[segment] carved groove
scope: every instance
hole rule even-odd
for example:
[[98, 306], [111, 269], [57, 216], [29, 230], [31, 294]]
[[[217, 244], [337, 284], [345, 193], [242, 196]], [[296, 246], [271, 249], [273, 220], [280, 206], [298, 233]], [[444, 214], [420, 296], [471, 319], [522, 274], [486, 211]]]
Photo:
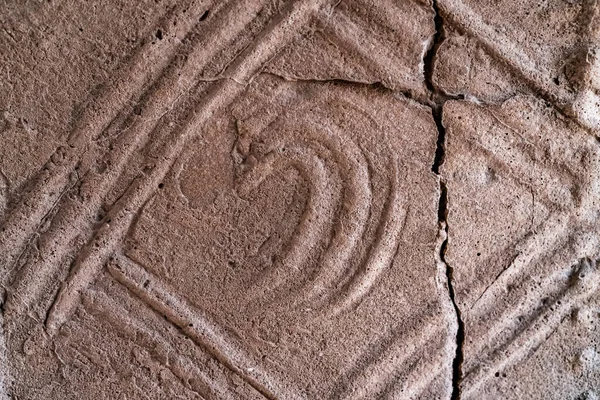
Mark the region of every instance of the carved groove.
[[152, 350], [158, 350], [163, 354], [169, 354], [169, 360], [164, 364], [181, 382], [185, 386], [203, 397], [232, 399], [236, 398], [229, 385], [225, 384], [226, 379], [215, 379], [213, 370], [210, 376], [196, 365], [196, 361], [178, 353], [177, 349], [170, 345], [168, 341], [156, 334], [156, 330], [146, 324], [104, 293], [90, 290], [83, 295], [82, 300], [84, 306], [93, 313], [98, 315], [108, 323], [127, 335], [130, 339]]
[[402, 205], [399, 188], [399, 174], [397, 157], [392, 153], [390, 164], [392, 174], [390, 178], [390, 193], [385, 208], [383, 222], [379, 224], [376, 241], [370, 251], [368, 260], [358, 273], [354, 276], [347, 289], [343, 290], [346, 294], [337, 300], [332, 309], [335, 314], [356, 306], [374, 286], [392, 262], [398, 247], [398, 240], [407, 214], [406, 210]]
[[[357, 305], [369, 292], [391, 263], [396, 252], [405, 214], [404, 200], [400, 197], [398, 160], [391, 149], [387, 149], [389, 161], [383, 170], [389, 170], [389, 191], [382, 217], [365, 261], [357, 270], [353, 270], [351, 260], [357, 256], [356, 250], [363, 237], [370, 213], [372, 197], [368, 164], [364, 154], [352, 138], [341, 131], [338, 127], [316, 120], [314, 116], [294, 120], [287, 142], [274, 145], [274, 150], [258, 161], [246, 175], [241, 184], [245, 191], [258, 185], [264, 178], [266, 172], [274, 173], [285, 164], [275, 165], [273, 159], [282, 159], [293, 164], [301, 153], [315, 154], [310, 160], [304, 156], [301, 163], [295, 166], [300, 170], [319, 170], [318, 174], [302, 174], [315, 181], [308, 181], [311, 186], [308, 205], [299, 228], [281, 261], [272, 267], [250, 289], [247, 299], [253, 301], [272, 292], [277, 292], [278, 301], [287, 303], [290, 308], [304, 307], [320, 309], [323, 316], [331, 317]], [[308, 236], [305, 232], [323, 232], [323, 216], [333, 217], [331, 200], [340, 197], [339, 213], [334, 220], [333, 233], [327, 247], [318, 259], [316, 270], [299, 288], [290, 289], [298, 280], [302, 271], [307, 275], [305, 264], [317, 239], [313, 233]], [[327, 186], [327, 176], [335, 176], [332, 169], [336, 169], [341, 186], [339, 195], [328, 194], [326, 200], [321, 197], [330, 190], [326, 187], [322, 193], [314, 192], [316, 186]], [[268, 127], [281, 132], [290, 131], [285, 120], [277, 120]], [[316, 157], [326, 159], [333, 163], [328, 172], [321, 170], [327, 165]], [[314, 204], [318, 204], [321, 209], [317, 214], [314, 210]], [[312, 200], [317, 195], [320, 201]], [[304, 227], [309, 220], [309, 228]], [[248, 179], [251, 184], [243, 182]]]
[[116, 254], [107, 267], [111, 275], [157, 312], [165, 316], [195, 342], [204, 348], [226, 366], [241, 377], [262, 394], [269, 399], [279, 398], [275, 393], [289, 392], [284, 398], [296, 398], [290, 390], [294, 387], [288, 384], [284, 384], [268, 374], [261, 366], [261, 362], [244, 350], [242, 345], [216, 322], [204, 313], [196, 309], [185, 300], [173, 294], [175, 290], [163, 284], [143, 268], [124, 256]]
[[534, 91], [542, 96], [555, 102], [560, 106], [565, 106], [570, 99], [569, 93], [561, 87], [553, 87], [553, 91], [548, 90], [547, 82], [550, 78], [544, 75], [544, 71], [539, 72], [539, 67], [535, 65], [525, 53], [518, 51], [519, 47], [504, 35], [485, 24], [481, 18], [467, 6], [458, 2], [444, 2], [441, 6], [444, 18], [465, 32], [476, 38], [492, 54], [498, 57], [518, 76], [524, 80]]
[[217, 112], [229, 105], [245, 88], [241, 83], [249, 81], [280, 49], [293, 39], [297, 33], [312, 17], [317, 8], [326, 0], [297, 2], [291, 5], [287, 13], [283, 13], [259, 36], [254, 45], [250, 47], [223, 73], [230, 78], [216, 81], [209, 91], [204, 102], [198, 103], [182, 124], [181, 130], [175, 135], [169, 136], [160, 150], [160, 162], [134, 182], [109, 213], [110, 223], [105, 223], [95, 234], [92, 240], [80, 254], [68, 279], [64, 282], [50, 311], [47, 320], [47, 326], [50, 331], [56, 331], [71, 315], [79, 300], [80, 292], [93, 281], [126, 233], [136, 214], [150, 198], [188, 142], [201, 132], [202, 125]]
[[544, 311], [529, 323], [527, 327], [513, 337], [501, 348], [491, 353], [487, 360], [485, 367], [480, 367], [469, 372], [465, 375], [463, 383], [465, 395], [475, 391], [493, 377], [495, 373], [528, 357], [538, 349], [553, 333], [567, 316], [569, 316], [576, 306], [584, 303], [600, 289], [600, 270], [597, 266], [597, 262], [588, 260], [582, 260], [583, 268], [577, 270], [566, 290], [549, 305], [545, 307]]
[[265, 158], [259, 160], [258, 164], [244, 176], [238, 187], [238, 193], [246, 194], [260, 185], [269, 174], [292, 167], [298, 170], [304, 179], [310, 186], [306, 208], [295, 234], [288, 245], [286, 252], [279, 264], [287, 269], [286, 273], [282, 273], [277, 266], [265, 274], [255, 283], [246, 296], [248, 300], [252, 301], [264, 295], [265, 290], [275, 291], [285, 284], [288, 280], [293, 279], [299, 275], [301, 271], [300, 266], [304, 265], [307, 261], [322, 234], [325, 227], [326, 217], [333, 209], [333, 194], [331, 190], [332, 185], [330, 179], [327, 175], [323, 161], [311, 149], [297, 148], [286, 146], [285, 155], [280, 152], [268, 154]]
[[[7, 313], [18, 315], [21, 311], [37, 301], [41, 290], [48, 285], [56, 271], [71, 250], [73, 240], [84, 232], [91, 236], [95, 215], [102, 206], [107, 194], [114, 186], [136, 153], [140, 152], [147, 143], [149, 136], [163, 117], [177, 102], [180, 97], [186, 94], [197, 78], [198, 73], [228, 41], [223, 35], [236, 35], [249, 23], [262, 5], [261, 1], [239, 3], [235, 2], [227, 9], [224, 16], [218, 16], [215, 29], [216, 35], [208, 35], [193, 47], [182, 67], [169, 69], [159, 82], [152, 89], [143, 105], [144, 114], [155, 116], [154, 118], [138, 118], [116, 138], [104, 157], [103, 164], [108, 166], [102, 173], [90, 169], [81, 180], [84, 186], [90, 189], [83, 200], [73, 200], [64, 205], [59, 216], [53, 220], [49, 230], [41, 234], [43, 260], [39, 263], [28, 263], [16, 278], [8, 295], [6, 308]], [[18, 301], [14, 300], [12, 293], [18, 293]], [[194, 11], [201, 15], [201, 8]], [[231, 20], [235, 20], [236, 24], [231, 24]]]
[[[597, 232], [597, 205], [599, 186], [596, 172], [600, 162], [595, 142], [571, 122], [557, 123], [547, 111], [529, 112], [536, 122], [524, 123], [524, 130], [511, 126], [512, 112], [528, 106], [535, 110], [536, 102], [516, 98], [514, 103], [508, 101], [501, 106], [483, 106], [467, 105], [477, 111], [477, 122], [471, 127], [461, 126], [462, 141], [467, 154], [482, 153], [491, 170], [503, 172], [497, 180], [508, 180], [512, 186], [531, 192], [532, 202], [531, 226], [523, 237], [512, 239], [507, 249], [515, 253], [514, 257], [468, 307], [463, 310], [467, 335], [472, 331], [462, 367], [464, 374], [460, 386], [462, 394], [468, 397], [477, 396], [489, 381], [505, 370], [531, 357], [539, 347], [543, 345], [577, 306], [586, 302], [599, 289], [600, 277], [596, 261], [600, 239]], [[549, 213], [542, 222], [535, 222], [536, 201]], [[562, 133], [552, 140], [544, 140], [550, 129]]]
[[[58, 201], [73, 180], [72, 174], [76, 173], [79, 161], [91, 140], [97, 138], [132, 98], [139, 97], [147, 83], [153, 80], [167, 65], [178, 46], [180, 39], [190, 31], [204, 10], [200, 4], [183, 4], [170, 12], [164, 19], [163, 25], [169, 27], [169, 31], [177, 40], [163, 40], [154, 44], [148, 41], [142, 45], [132, 58], [131, 62], [124, 64], [115, 74], [110, 84], [105, 86], [109, 89], [97, 97], [94, 103], [85, 109], [82, 116], [77, 120], [69, 138], [69, 146], [58, 148], [46, 164], [28, 183], [28, 188], [20, 200], [7, 214], [0, 229], [0, 252], [4, 255], [0, 265], [0, 276], [6, 277], [8, 271], [12, 269], [32, 236], [37, 230], [44, 218]], [[179, 11], [187, 6], [189, 10], [187, 19], [179, 19]]]

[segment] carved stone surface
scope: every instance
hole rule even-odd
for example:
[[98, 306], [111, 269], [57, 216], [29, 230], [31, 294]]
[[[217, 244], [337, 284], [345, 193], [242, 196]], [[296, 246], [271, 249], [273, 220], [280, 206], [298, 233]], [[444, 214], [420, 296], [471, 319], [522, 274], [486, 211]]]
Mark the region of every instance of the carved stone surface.
[[600, 171], [597, 41], [598, 6], [592, 1], [549, 1], [528, 5], [516, 1], [418, 0], [262, 0], [111, 2], [5, 4], [0, 20], [0, 102], [0, 399], [411, 399], [550, 398], [594, 399], [600, 392], [599, 313]]
[[448, 192], [448, 249], [444, 258], [454, 269], [456, 300], [465, 324], [463, 395], [467, 398], [516, 398], [539, 397], [542, 384], [555, 398], [576, 398], [589, 390], [597, 390], [600, 374], [593, 361], [581, 366], [580, 355], [594, 350], [600, 338], [597, 331], [599, 270], [596, 261], [600, 256], [600, 233], [598, 226], [600, 215], [600, 150], [598, 140], [533, 97], [515, 97], [499, 105], [480, 105], [464, 101], [445, 102], [443, 120], [447, 136], [446, 159], [442, 169]]

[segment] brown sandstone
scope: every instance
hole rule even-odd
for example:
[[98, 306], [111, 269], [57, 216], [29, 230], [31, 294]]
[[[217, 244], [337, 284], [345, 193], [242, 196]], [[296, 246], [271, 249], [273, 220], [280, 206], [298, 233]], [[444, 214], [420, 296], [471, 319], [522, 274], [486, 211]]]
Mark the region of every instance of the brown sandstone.
[[522, 399], [595, 399], [600, 391], [599, 304], [598, 289], [600, 177], [598, 73], [598, 6], [592, 1], [553, 0], [543, 2], [447, 0], [150, 1], [2, 3], [0, 17], [0, 399]]

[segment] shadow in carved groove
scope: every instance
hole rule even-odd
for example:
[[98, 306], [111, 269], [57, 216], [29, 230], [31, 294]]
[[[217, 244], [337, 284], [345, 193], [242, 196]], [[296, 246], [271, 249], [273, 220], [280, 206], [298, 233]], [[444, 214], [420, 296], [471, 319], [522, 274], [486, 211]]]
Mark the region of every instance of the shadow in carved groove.
[[[182, 128], [174, 135], [159, 135], [164, 141], [158, 149], [160, 162], [142, 173], [134, 180], [110, 211], [87, 245], [79, 253], [68, 278], [62, 285], [48, 315], [46, 326], [51, 332], [55, 332], [69, 317], [78, 303], [80, 294], [95, 278], [108, 258], [127, 231], [137, 212], [148, 200], [170, 169], [172, 164], [181, 153], [187, 143], [198, 134], [200, 128], [215, 112], [228, 106], [245, 89], [245, 85], [265, 64], [297, 35], [298, 31], [310, 21], [316, 10], [326, 2], [314, 0], [291, 3], [284, 13], [278, 15], [257, 38], [223, 73], [229, 78], [216, 81], [209, 89], [207, 95], [189, 111], [181, 122]], [[170, 129], [161, 125], [158, 129]]]
[[[289, 113], [294, 116], [277, 118], [261, 134], [270, 149], [252, 157], [253, 165], [245, 165], [247, 170], [238, 181], [238, 194], [244, 197], [257, 188], [270, 175], [288, 168], [295, 168], [309, 185], [309, 193], [304, 213], [299, 224], [282, 257], [258, 278], [246, 295], [247, 302], [266, 300], [286, 303], [287, 307], [306, 307], [322, 309], [323, 316], [331, 316], [357, 305], [372, 288], [392, 262], [397, 249], [406, 213], [403, 200], [400, 196], [398, 160], [393, 150], [385, 145], [379, 146], [377, 159], [369, 159], [358, 141], [324, 116], [308, 112], [309, 106], [302, 104]], [[387, 182], [387, 196], [374, 238], [361, 265], [357, 269], [353, 260], [362, 257], [357, 250], [364, 240], [365, 230], [370, 217], [373, 199], [371, 173], [381, 174]], [[317, 265], [312, 271], [308, 265], [324, 235], [331, 235], [326, 249], [317, 256]], [[333, 225], [332, 234], [326, 231], [332, 221]], [[275, 131], [278, 139], [270, 139]], [[361, 110], [356, 110], [355, 117], [361, 114]]]

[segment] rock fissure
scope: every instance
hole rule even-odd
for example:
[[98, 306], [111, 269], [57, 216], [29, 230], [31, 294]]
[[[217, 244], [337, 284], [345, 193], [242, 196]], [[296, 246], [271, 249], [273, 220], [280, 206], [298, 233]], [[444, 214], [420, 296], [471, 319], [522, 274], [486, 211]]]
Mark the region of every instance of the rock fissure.
[[444, 265], [449, 298], [454, 310], [457, 325], [456, 338], [456, 349], [452, 365], [452, 387], [451, 400], [460, 399], [461, 395], [460, 386], [462, 378], [462, 373], [464, 334], [464, 323], [462, 319], [461, 312], [456, 301], [453, 283], [453, 268], [447, 263], [445, 256], [448, 240], [448, 196], [447, 187], [440, 174], [440, 168], [444, 162], [446, 137], [446, 132], [442, 120], [444, 102], [453, 98], [440, 91], [433, 83], [433, 76], [436, 53], [444, 38], [443, 20], [436, 0], [433, 3], [435, 27], [435, 33], [431, 45], [424, 58], [424, 70], [425, 82], [430, 94], [430, 98], [432, 113], [438, 132], [435, 155], [431, 171], [438, 176], [440, 186], [438, 208], [438, 224], [441, 230], [440, 234], [444, 239], [439, 249], [439, 260]]
[[448, 212], [447, 201], [447, 188], [444, 182], [440, 180], [440, 195], [438, 212], [439, 228], [444, 230], [443, 234], [445, 238], [440, 247], [439, 259], [445, 267], [445, 271], [448, 290], [448, 294], [454, 310], [457, 325], [456, 338], [456, 349], [452, 367], [452, 391], [451, 400], [457, 400], [461, 398], [460, 386], [463, 376], [462, 369], [462, 365], [464, 358], [463, 347], [465, 338], [464, 323], [460, 309], [456, 301], [455, 292], [453, 284], [453, 269], [448, 263], [445, 258], [448, 240], [448, 233], [447, 216]]

